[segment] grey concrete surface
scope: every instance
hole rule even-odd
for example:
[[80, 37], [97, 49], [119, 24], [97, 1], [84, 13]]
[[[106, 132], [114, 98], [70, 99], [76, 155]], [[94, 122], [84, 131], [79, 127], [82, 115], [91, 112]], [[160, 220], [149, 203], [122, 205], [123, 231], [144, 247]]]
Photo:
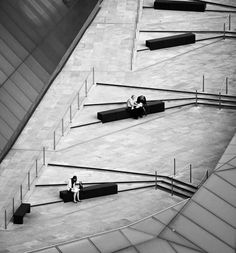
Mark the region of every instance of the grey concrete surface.
[[[235, 133], [236, 127], [236, 114], [234, 110], [203, 106], [193, 106], [171, 109], [156, 115], [150, 115], [137, 121], [130, 119], [104, 124], [98, 124], [66, 131], [65, 136], [61, 138], [55, 152], [52, 147], [54, 129], [61, 119], [72, 98], [81, 86], [89, 71], [94, 67], [96, 82], [112, 83], [193, 91], [202, 89], [202, 74], [206, 75], [205, 86], [206, 92], [225, 93], [224, 87], [225, 78], [229, 77], [229, 95], [236, 95], [235, 81], [236, 77], [235, 66], [236, 52], [234, 39], [204, 41], [191, 45], [157, 51], [136, 52], [134, 62], [131, 61], [134, 40], [138, 2], [133, 0], [119, 0], [111, 1], [103, 0], [102, 9], [86, 32], [65, 66], [54, 82], [8, 155], [0, 165], [0, 182], [1, 192], [0, 196], [1, 224], [3, 224], [4, 208], [12, 205], [12, 195], [19, 194], [19, 187], [28, 171], [34, 164], [39, 151], [46, 146], [46, 163], [51, 162], [85, 166], [153, 173], [157, 170], [159, 174], [173, 175], [173, 159], [176, 158], [177, 166], [177, 178], [189, 182], [189, 163], [193, 165], [193, 183], [197, 185], [207, 170], [213, 170]], [[87, 200], [78, 204], [70, 203], [59, 203], [33, 207], [31, 214], [25, 216], [23, 225], [15, 225], [10, 222], [6, 230], [1, 225], [0, 238], [0, 252], [24, 252], [66, 241], [79, 238], [130, 224], [181, 201], [183, 199], [152, 188], [148, 188], [105, 197]], [[181, 12], [157, 11], [141, 8], [139, 23], [139, 30], [146, 28], [165, 30], [183, 29], [222, 30], [222, 24], [227, 21], [228, 13], [222, 12], [189, 13]], [[117, 173], [100, 173], [87, 170], [78, 170], [45, 166], [40, 172], [30, 191], [23, 200], [36, 204], [59, 200], [58, 191], [64, 187], [51, 187], [45, 188], [33, 187], [37, 183], [62, 183], [76, 173], [83, 182], [106, 180], [137, 180], [138, 176], [125, 176]], [[105, 87], [97, 85], [92, 88], [85, 103], [124, 101], [132, 94], [138, 95], [143, 92], [149, 99], [179, 98], [187, 95], [175, 93], [130, 89], [119, 87]], [[81, 124], [96, 120], [96, 112], [117, 106], [84, 106], [76, 115], [71, 125]], [[159, 36], [159, 33], [152, 34], [139, 32], [136, 48], [142, 48], [145, 39]], [[232, 31], [235, 31], [235, 14], [231, 12], [232, 20]], [[134, 187], [134, 184], [120, 185], [121, 189]], [[152, 1], [139, 1], [144, 5], [148, 5]], [[167, 107], [177, 103], [167, 102]], [[234, 1], [226, 1], [233, 5]], [[10, 191], [5, 192], [10, 186]]]

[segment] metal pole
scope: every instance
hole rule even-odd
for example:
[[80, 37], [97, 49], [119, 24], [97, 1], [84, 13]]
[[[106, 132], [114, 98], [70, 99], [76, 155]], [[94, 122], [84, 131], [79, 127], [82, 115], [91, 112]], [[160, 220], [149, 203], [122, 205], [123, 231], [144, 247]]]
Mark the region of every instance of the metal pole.
[[38, 159], [35, 160], [35, 165], [36, 177], [38, 177]]
[[43, 165], [47, 164], [46, 163], [46, 156], [45, 147], [43, 147]]
[[224, 25], [224, 33], [223, 38], [225, 41], [225, 22]]
[[5, 229], [7, 229], [7, 211], [5, 209]]
[[28, 190], [30, 190], [30, 170], [28, 173]]
[[56, 140], [55, 142], [56, 135], [54, 130], [53, 135], [53, 148], [55, 151], [56, 147]]
[[157, 171], [155, 171], [155, 189], [157, 189]]
[[190, 163], [190, 183], [192, 183], [192, 165]]
[[95, 83], [95, 70], [93, 66], [92, 70], [93, 78], [93, 86]]
[[80, 104], [79, 93], [78, 91], [77, 97], [78, 95], [77, 100], [77, 108], [79, 111], [80, 107]]
[[72, 123], [72, 108], [70, 104], [70, 123]]
[[205, 79], [203, 74], [202, 85], [202, 92], [204, 92]]
[[176, 159], [174, 157], [174, 177], [176, 174]]
[[228, 77], [226, 77], [226, 94], [228, 94]]
[[64, 136], [64, 119], [62, 117], [62, 124], [61, 122], [62, 126], [62, 136]]
[[87, 92], [88, 94], [87, 87], [87, 78], [85, 81], [85, 97], [87, 97]]
[[196, 100], [195, 104], [197, 107], [198, 99], [198, 94], [196, 89]]
[[172, 176], [171, 185], [171, 196], [173, 196], [173, 178]]
[[22, 183], [20, 186], [20, 196], [21, 204], [23, 199], [23, 194]]
[[219, 92], [219, 109], [221, 109], [221, 92]]
[[228, 19], [229, 17], [229, 28], [227, 29], [231, 30], [231, 15], [230, 13]]

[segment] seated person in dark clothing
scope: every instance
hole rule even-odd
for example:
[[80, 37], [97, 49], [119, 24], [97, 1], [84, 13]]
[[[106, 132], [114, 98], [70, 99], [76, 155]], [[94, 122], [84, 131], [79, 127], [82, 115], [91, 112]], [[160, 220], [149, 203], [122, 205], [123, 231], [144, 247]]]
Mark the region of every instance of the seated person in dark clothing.
[[145, 107], [146, 107], [147, 103], [146, 101], [146, 97], [144, 95], [140, 95], [137, 99], [137, 104], [143, 103], [142, 104], [142, 115], [147, 115]]
[[137, 103], [137, 104], [135, 108], [137, 112], [137, 116], [139, 117], [143, 117], [144, 113], [144, 109], [145, 110], [143, 106], [143, 104], [144, 103], [141, 102]]
[[127, 109], [130, 113], [130, 114], [133, 118], [137, 119], [145, 114], [146, 116], [146, 111], [144, 107], [145, 104], [146, 106], [146, 98], [143, 96], [138, 97], [137, 101], [135, 101], [135, 97], [133, 94], [127, 101]]
[[142, 102], [144, 106], [145, 104], [146, 106], [146, 97], [144, 95], [140, 95], [137, 99], [137, 103]]

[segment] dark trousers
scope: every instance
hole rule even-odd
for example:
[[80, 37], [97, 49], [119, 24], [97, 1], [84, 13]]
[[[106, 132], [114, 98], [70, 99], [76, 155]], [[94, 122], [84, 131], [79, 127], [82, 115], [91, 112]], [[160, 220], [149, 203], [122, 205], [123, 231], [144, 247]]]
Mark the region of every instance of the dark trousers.
[[127, 108], [128, 111], [131, 117], [137, 119], [137, 118], [143, 116], [144, 114], [144, 110], [143, 110], [144, 108], [142, 107], [138, 107], [140, 108], [136, 108], [130, 109], [132, 108]]

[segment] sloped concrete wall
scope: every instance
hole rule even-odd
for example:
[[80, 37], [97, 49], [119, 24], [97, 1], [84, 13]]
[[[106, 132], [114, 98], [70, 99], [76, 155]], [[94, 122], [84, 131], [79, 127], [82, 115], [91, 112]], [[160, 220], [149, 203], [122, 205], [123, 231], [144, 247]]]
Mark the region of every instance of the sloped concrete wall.
[[52, 81], [81, 37], [86, 28], [99, 9], [100, 0], [34, 0], [30, 1], [24, 0], [2, 0], [0, 3], [0, 162], [12, 145], [28, 120]]

